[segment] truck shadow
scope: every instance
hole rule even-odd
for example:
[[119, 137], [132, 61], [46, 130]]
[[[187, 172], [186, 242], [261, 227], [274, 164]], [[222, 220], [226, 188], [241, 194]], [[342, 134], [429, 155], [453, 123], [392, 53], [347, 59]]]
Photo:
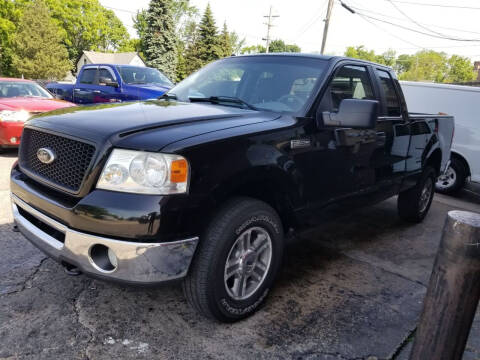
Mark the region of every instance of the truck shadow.
[[[0, 297], [0, 310], [8, 310], [9, 318], [0, 334], [0, 347], [14, 353], [15, 348], [60, 348], [74, 352], [88, 343], [90, 358], [101, 358], [106, 350], [111, 357], [131, 358], [249, 358], [302, 358], [310, 354], [336, 353], [346, 358], [374, 356], [387, 359], [415, 326], [425, 288], [422, 284], [428, 277], [447, 207], [436, 203], [423, 225], [405, 224], [397, 218], [395, 198], [288, 238], [283, 267], [265, 305], [253, 316], [236, 324], [219, 324], [203, 318], [187, 305], [178, 284], [169, 284], [156, 288], [130, 288], [90, 279], [84, 276], [68, 277], [60, 266], [50, 260], [24, 274], [27, 286], [21, 286], [20, 291]], [[31, 251], [40, 253], [16, 232], [1, 252], [1, 263], [6, 264], [9, 260], [4, 251]], [[48, 323], [54, 334], [61, 333], [62, 337], [48, 336], [49, 331], [40, 331]], [[18, 258], [19, 263], [5, 266], [20, 268], [26, 256]], [[10, 224], [5, 224], [0, 231], [7, 231]], [[59, 352], [50, 354], [53, 359]]]

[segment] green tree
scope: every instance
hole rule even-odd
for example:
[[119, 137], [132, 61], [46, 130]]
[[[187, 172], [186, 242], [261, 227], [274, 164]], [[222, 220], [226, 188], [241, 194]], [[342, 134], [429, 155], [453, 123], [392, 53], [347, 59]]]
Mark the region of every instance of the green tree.
[[230, 32], [228, 30], [226, 22], [224, 22], [223, 28], [221, 33], [219, 36], [219, 44], [222, 54], [223, 57], [227, 57], [232, 55], [234, 50], [233, 51], [233, 46]]
[[144, 37], [144, 53], [148, 65], [156, 68], [163, 72], [170, 78], [176, 79], [177, 49], [177, 37], [175, 31], [175, 26], [173, 18], [171, 0], [151, 0], [145, 19], [146, 23], [146, 27]]
[[115, 51], [125, 43], [129, 38], [128, 32], [121, 22], [115, 15], [113, 11], [105, 9], [97, 0], [45, 0], [51, 15], [58, 27], [62, 29], [62, 39], [68, 51], [70, 59], [74, 65], [84, 50], [108, 51]]
[[354, 47], [352, 46], [348, 46], [344, 54], [347, 57], [360, 59], [377, 63], [389, 66], [394, 66], [396, 62], [396, 54], [394, 50], [389, 50], [381, 54], [377, 54], [372, 50], [368, 50], [362, 45]]
[[0, 75], [7, 76], [12, 76], [15, 74], [15, 70], [12, 64], [12, 54], [13, 56], [12, 42], [13, 36], [22, 13], [20, 7], [20, 1], [0, 0]]
[[217, 29], [212, 11], [209, 3], [206, 8], [198, 28], [198, 54], [203, 65], [204, 65], [210, 62], [221, 58], [223, 54], [218, 39], [217, 33]]
[[290, 45], [286, 44], [283, 40], [277, 39], [278, 40], [273, 40], [270, 44], [269, 48], [269, 52], [275, 53], [286, 52], [301, 52], [301, 50], [299, 46], [294, 44]]
[[473, 66], [469, 58], [456, 55], [452, 55], [448, 60], [448, 74], [446, 78], [446, 82], [466, 82], [475, 80], [477, 76], [473, 69]]
[[240, 38], [240, 37], [235, 31], [231, 31], [233, 32], [230, 32], [230, 37], [234, 54], [240, 54], [243, 47], [245, 46], [246, 40], [245, 38]]
[[442, 52], [438, 52], [431, 50], [424, 50], [416, 53], [410, 66], [409, 70], [399, 75], [399, 78], [403, 80], [426, 81], [443, 82], [447, 80], [448, 64], [448, 58], [446, 54]]
[[266, 53], [266, 48], [262, 45], [250, 45], [252, 46], [247, 46], [242, 48], [241, 50], [241, 54], [251, 54], [262, 53]]
[[64, 78], [68, 71], [71, 67], [71, 63], [68, 59], [68, 53], [61, 41], [61, 36], [58, 28], [55, 24], [50, 16], [49, 11], [43, 0], [34, 0], [24, 10], [23, 15], [20, 19], [17, 30], [13, 38], [13, 50], [12, 63], [18, 73], [23, 75], [28, 78], [39, 79], [55, 80]]

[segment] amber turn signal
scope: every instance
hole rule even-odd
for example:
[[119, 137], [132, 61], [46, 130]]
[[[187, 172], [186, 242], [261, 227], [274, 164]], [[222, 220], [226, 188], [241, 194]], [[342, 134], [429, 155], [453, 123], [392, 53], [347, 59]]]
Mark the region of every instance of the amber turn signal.
[[176, 160], [172, 161], [171, 166], [171, 172], [170, 181], [173, 183], [182, 183], [187, 182], [188, 176], [188, 165], [186, 160], [184, 159], [179, 159], [181, 160]]

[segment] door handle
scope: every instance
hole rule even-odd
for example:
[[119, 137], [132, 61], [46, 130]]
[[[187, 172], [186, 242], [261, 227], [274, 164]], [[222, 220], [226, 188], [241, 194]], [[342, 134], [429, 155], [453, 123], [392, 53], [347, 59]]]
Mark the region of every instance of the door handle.
[[74, 92], [80, 92], [80, 89], [76, 88], [75, 87]]
[[102, 92], [99, 90], [94, 90], [93, 93], [99, 94]]

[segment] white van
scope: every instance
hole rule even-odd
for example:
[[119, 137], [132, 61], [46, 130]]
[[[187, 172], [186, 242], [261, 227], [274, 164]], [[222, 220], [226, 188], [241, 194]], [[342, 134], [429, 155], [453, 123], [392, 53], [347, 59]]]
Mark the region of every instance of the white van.
[[455, 119], [455, 131], [451, 153], [451, 165], [445, 174], [440, 177], [436, 185], [437, 191], [452, 194], [463, 187], [468, 176], [474, 182], [480, 183], [480, 88], [467, 86], [417, 82], [400, 81], [408, 108], [410, 112], [425, 113], [439, 112], [453, 115]]

